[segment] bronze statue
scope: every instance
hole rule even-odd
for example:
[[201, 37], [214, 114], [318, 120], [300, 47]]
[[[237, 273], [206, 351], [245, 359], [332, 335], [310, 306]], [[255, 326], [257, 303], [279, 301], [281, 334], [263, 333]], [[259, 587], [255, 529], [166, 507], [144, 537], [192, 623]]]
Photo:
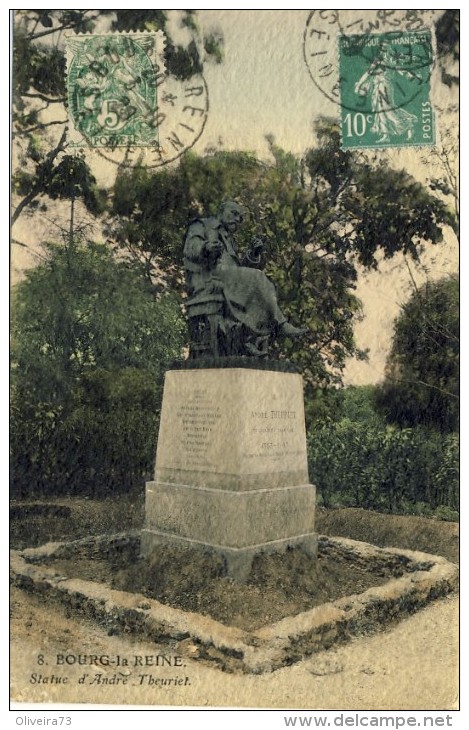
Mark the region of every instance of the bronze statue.
[[266, 358], [269, 339], [274, 336], [298, 337], [305, 333], [307, 329], [295, 327], [287, 321], [278, 304], [274, 285], [259, 268], [263, 246], [263, 242], [256, 238], [242, 259], [237, 254], [233, 236], [244, 220], [243, 209], [235, 202], [227, 201], [222, 204], [218, 217], [201, 218], [191, 222], [186, 235], [184, 249], [184, 264], [188, 296], [187, 303], [191, 341], [191, 357], [241, 355]]

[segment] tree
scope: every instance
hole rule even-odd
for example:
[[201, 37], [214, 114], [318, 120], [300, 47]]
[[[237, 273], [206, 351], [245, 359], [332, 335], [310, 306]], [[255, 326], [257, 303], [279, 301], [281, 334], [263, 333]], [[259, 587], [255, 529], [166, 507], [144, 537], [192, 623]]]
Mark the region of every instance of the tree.
[[387, 363], [386, 380], [377, 391], [377, 405], [389, 421], [404, 426], [424, 425], [445, 432], [455, 431], [458, 427], [459, 399], [459, 281], [455, 275], [435, 282], [429, 282], [415, 292], [409, 301], [403, 306], [402, 311], [395, 323], [392, 346]]
[[437, 49], [437, 53], [441, 71], [442, 82], [450, 87], [454, 84], [459, 84], [459, 51], [460, 29], [460, 13], [458, 9], [445, 10], [435, 25], [435, 30]]
[[184, 327], [178, 303], [172, 295], [165, 295], [156, 302], [149, 288], [132, 266], [115, 260], [106, 245], [76, 242], [72, 248], [50, 244], [45, 247], [48, 256], [46, 261], [26, 273], [26, 278], [14, 288], [12, 306], [12, 351], [17, 386], [34, 393], [42, 402], [61, 403], [70, 396], [85, 374], [97, 369], [116, 370], [123, 367], [145, 368], [156, 378], [170, 359], [175, 357], [183, 342]]
[[48, 260], [26, 274], [26, 278], [13, 290], [12, 315], [12, 470], [15, 493], [35, 490], [84, 491], [92, 489], [102, 494], [111, 489], [122, 489], [142, 479], [142, 474], [151, 470], [162, 389], [162, 376], [169, 363], [180, 354], [185, 338], [185, 328], [178, 301], [170, 295], [164, 295], [156, 302], [148, 286], [130, 265], [115, 261], [107, 246], [75, 241], [73, 246], [47, 245]]
[[[422, 159], [423, 164], [427, 166], [430, 174], [428, 182], [430, 189], [438, 193], [445, 200], [454, 212], [454, 230], [459, 239], [459, 140], [454, 127], [449, 125], [440, 131], [441, 141], [434, 148], [430, 149]], [[455, 108], [447, 110], [454, 112]]]
[[340, 130], [334, 121], [322, 119], [317, 126], [318, 146], [307, 152], [301, 160], [277, 147], [273, 139], [269, 139], [274, 164], [267, 165], [248, 153], [215, 152], [203, 158], [187, 154], [177, 168], [151, 173], [141, 168], [121, 172], [116, 181], [113, 198], [113, 222], [108, 235], [134, 259], [139, 261], [147, 277], [160, 289], [167, 287], [182, 289], [182, 244], [185, 228], [192, 215], [215, 214], [222, 200], [233, 198], [249, 209], [250, 217], [238, 239], [242, 249], [254, 235], [263, 238], [266, 248], [266, 272], [276, 285], [280, 303], [287, 317], [308, 327], [310, 333], [302, 347], [286, 342], [277, 348], [278, 353], [300, 364], [308, 384], [322, 387], [339, 381], [347, 357], [364, 355], [356, 348], [353, 336], [353, 321], [360, 313], [360, 303], [353, 293], [359, 264], [376, 268], [379, 251], [388, 258], [400, 250], [417, 259], [422, 243], [442, 241], [442, 225], [453, 224], [453, 218], [446, 205], [404, 171], [397, 171], [382, 163], [374, 164], [361, 154], [340, 149]]

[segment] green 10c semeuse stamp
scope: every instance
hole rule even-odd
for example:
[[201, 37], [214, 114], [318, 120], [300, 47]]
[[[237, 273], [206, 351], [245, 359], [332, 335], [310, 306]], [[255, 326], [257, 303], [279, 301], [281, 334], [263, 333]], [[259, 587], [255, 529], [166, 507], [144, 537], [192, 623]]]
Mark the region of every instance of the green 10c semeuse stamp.
[[343, 148], [377, 148], [430, 145], [435, 144], [435, 121], [430, 99], [430, 84], [433, 59], [431, 31], [426, 29], [421, 31], [339, 36], [340, 90], [342, 144]]
[[145, 146], [149, 147], [158, 145], [158, 106], [157, 89], [164, 76], [164, 37], [161, 32], [151, 33], [131, 33], [82, 35], [68, 36], [67, 41], [67, 82], [69, 118], [68, 145], [74, 147], [108, 148]]

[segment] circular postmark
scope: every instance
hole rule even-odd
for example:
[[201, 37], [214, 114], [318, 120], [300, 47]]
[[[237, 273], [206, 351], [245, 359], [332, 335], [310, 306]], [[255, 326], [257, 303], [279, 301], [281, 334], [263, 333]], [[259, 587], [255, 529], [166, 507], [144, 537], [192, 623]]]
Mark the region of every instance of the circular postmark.
[[173, 162], [194, 146], [202, 134], [207, 120], [209, 101], [207, 85], [202, 75], [194, 75], [184, 82], [168, 75], [158, 89], [157, 140], [148, 146], [102, 147], [94, 150], [99, 156], [121, 167], [132, 167], [136, 165], [154, 168]]
[[[331, 102], [354, 111], [363, 111], [365, 93], [359, 89], [351, 96], [344, 98], [343, 90], [353, 82], [353, 87], [361, 78], [355, 79], [357, 68], [364, 73], [369, 68], [371, 76], [376, 71], [400, 71], [403, 78], [408, 74], [414, 74], [415, 86], [401, 84], [400, 98], [394, 98], [388, 102], [388, 108], [401, 108], [414, 96], [419, 94], [420, 87], [429, 81], [433, 62], [431, 35], [428, 28], [436, 11], [428, 10], [379, 10], [369, 11], [347, 10], [314, 10], [309, 13], [304, 33], [303, 50], [305, 63], [313, 83]], [[426, 30], [428, 34], [420, 43], [415, 40]]]

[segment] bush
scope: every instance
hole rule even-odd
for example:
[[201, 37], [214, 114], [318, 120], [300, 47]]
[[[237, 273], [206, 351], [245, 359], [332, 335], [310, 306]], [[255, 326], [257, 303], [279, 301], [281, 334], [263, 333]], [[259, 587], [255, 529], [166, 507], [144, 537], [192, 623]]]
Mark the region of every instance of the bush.
[[82, 400], [69, 410], [61, 408], [52, 409], [42, 404], [23, 404], [22, 408], [13, 408], [11, 422], [12, 470], [12, 496], [19, 497], [49, 494], [76, 494], [102, 497], [131, 489], [144, 481], [152, 472], [155, 454], [160, 402], [160, 389], [151, 373], [128, 368], [112, 373], [98, 371], [96, 380], [112, 382], [113, 388], [106, 394], [87, 390]]
[[157, 300], [136, 270], [116, 261], [104, 245], [75, 245], [69, 248], [49, 247], [49, 260], [28, 273], [26, 279], [15, 288], [13, 300], [12, 333], [11, 466], [13, 496], [72, 493], [105, 496], [143, 483], [153, 466], [164, 370], [181, 351], [186, 335], [178, 301], [168, 295]]
[[457, 434], [444, 435], [419, 427], [404, 429], [378, 426], [345, 418], [340, 421], [321, 425], [310, 433], [308, 443], [310, 477], [315, 484], [325, 506], [337, 504], [391, 512], [411, 512], [418, 503], [426, 505], [431, 513], [442, 507], [455, 511], [459, 508], [459, 484], [458, 461], [459, 439]]
[[434, 282], [428, 282], [414, 293], [395, 322], [393, 342], [387, 363], [386, 380], [376, 391], [376, 406], [389, 422], [404, 427], [421, 425], [447, 433], [455, 431], [459, 423], [459, 279], [453, 276]]

